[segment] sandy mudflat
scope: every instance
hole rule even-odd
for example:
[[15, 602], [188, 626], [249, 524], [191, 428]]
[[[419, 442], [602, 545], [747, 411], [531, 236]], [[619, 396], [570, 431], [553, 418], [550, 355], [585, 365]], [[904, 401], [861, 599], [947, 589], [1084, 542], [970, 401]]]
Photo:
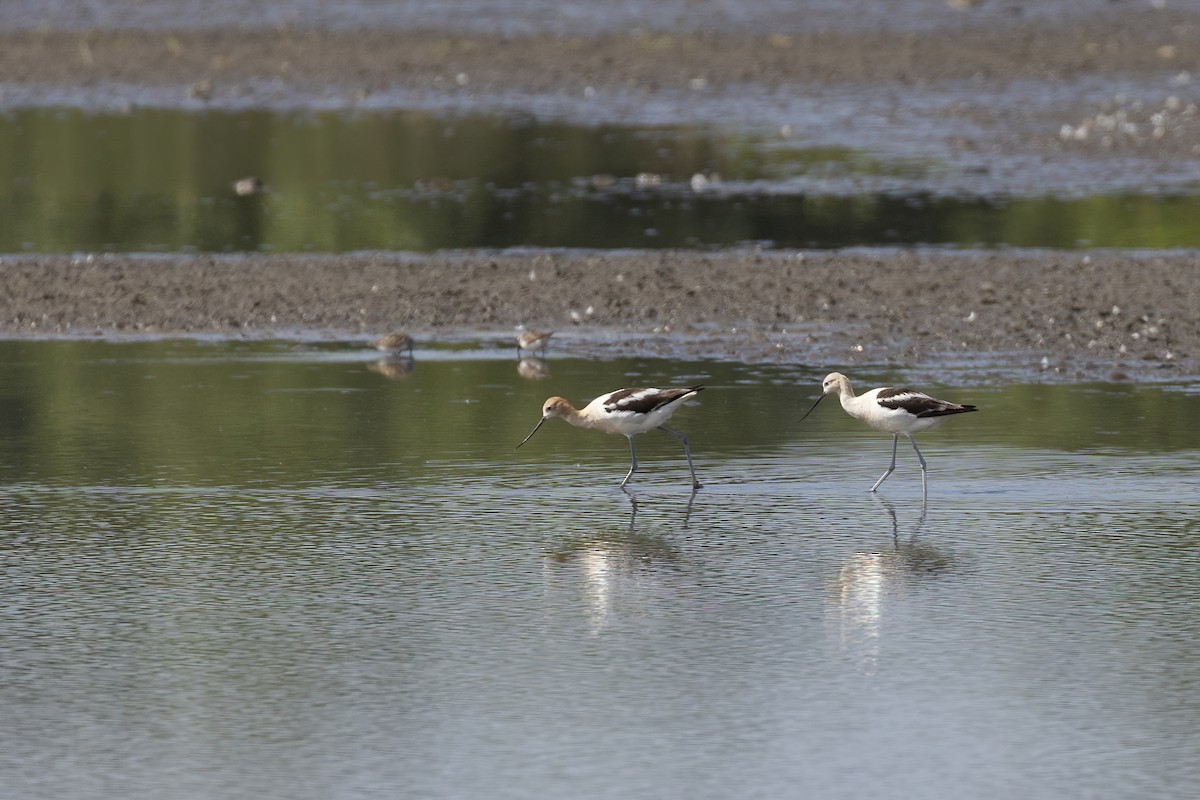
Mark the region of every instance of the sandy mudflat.
[[469, 333], [507, 338], [518, 324], [557, 329], [577, 348], [644, 349], [643, 334], [665, 338], [669, 351], [761, 361], [794, 361], [806, 363], [913, 362], [936, 358], [985, 356], [1037, 370], [1043, 359], [1067, 376], [1106, 377], [1117, 371], [1173, 377], [1194, 373], [1200, 348], [1200, 256], [1051, 253], [953, 253], [915, 250], [890, 252], [728, 253], [476, 253], [424, 256], [307, 255], [185, 256], [5, 257], [0, 265], [0, 327], [11, 335], [198, 334], [262, 337], [312, 332], [333, 337], [368, 337], [398, 327], [428, 338]]
[[[947, 192], [1156, 190], [1200, 178], [1200, 8], [1129, 3], [1092, 4], [1087, 12], [1032, 17], [1018, 2], [997, 2], [982, 12], [899, 30], [881, 23], [729, 29], [719, 18], [692, 19], [686, 31], [640, 29], [499, 34], [463, 27], [449, 30], [219, 27], [71, 30], [36, 25], [0, 30], [0, 107], [63, 102], [84, 106], [163, 104], [196, 109], [253, 105], [520, 107], [598, 122], [635, 118], [706, 120], [771, 125], [794, 118], [805, 137], [942, 160]], [[6, 256], [0, 266], [0, 330], [13, 336], [111, 333], [362, 336], [390, 329], [507, 335], [517, 323], [565, 329], [580, 346], [620, 347], [630, 333], [665, 336], [679, 348], [755, 360], [910, 362], [953, 354], [997, 354], [1028, 366], [1046, 362], [1072, 375], [1103, 377], [1118, 371], [1196, 374], [1200, 350], [1200, 259], [1195, 254], [890, 251], [803, 253], [476, 253], [423, 256]], [[902, 7], [958, 14], [931, 1]]]
[[[712, 87], [753, 84], [770, 88], [848, 82], [908, 85], [966, 78], [979, 82], [1169, 73], [1197, 69], [1200, 9], [1155, 11], [1143, 4], [1112, 3], [1110, 13], [1086, 14], [1049, 24], [1044, 20], [984, 20], [927, 30], [828, 29], [755, 33], [694, 30], [686, 32], [645, 30], [512, 36], [459, 31], [275, 29], [0, 31], [0, 71], [6, 83], [183, 85], [206, 79], [219, 89], [263, 78], [294, 84], [301, 93], [315, 83], [371, 90], [405, 86], [427, 90], [443, 85], [483, 93], [516, 89], [533, 92], [571, 91], [585, 86], [664, 88], [702, 78]], [[456, 86], [459, 74], [468, 75], [469, 83]], [[886, 15], [888, 4], [880, 3], [877, 10]]]

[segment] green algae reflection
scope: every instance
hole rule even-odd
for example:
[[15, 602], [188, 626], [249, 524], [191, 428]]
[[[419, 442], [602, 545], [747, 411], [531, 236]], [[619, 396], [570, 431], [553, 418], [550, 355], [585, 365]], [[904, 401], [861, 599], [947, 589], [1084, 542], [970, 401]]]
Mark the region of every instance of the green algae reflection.
[[[602, 248], [717, 247], [754, 243], [770, 247], [826, 248], [863, 245], [1174, 248], [1200, 246], [1200, 197], [1132, 195], [1086, 197], [1075, 199], [946, 197], [900, 191], [939, 167], [915, 161], [889, 162], [852, 149], [823, 147], [709, 126], [584, 126], [542, 121], [527, 115], [446, 117], [426, 112], [275, 112], [259, 110], [194, 113], [164, 109], [132, 109], [125, 113], [94, 113], [73, 109], [25, 108], [0, 115], [0, 252], [157, 251], [423, 251], [524, 246]], [[267, 191], [240, 197], [233, 189], [236, 180], [261, 177]]]

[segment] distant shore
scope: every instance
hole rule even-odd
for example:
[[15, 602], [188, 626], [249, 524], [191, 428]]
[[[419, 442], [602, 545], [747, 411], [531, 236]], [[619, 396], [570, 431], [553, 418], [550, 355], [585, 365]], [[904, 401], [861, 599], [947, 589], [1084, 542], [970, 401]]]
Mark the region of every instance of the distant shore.
[[687, 85], [699, 77], [711, 88], [752, 84], [773, 89], [807, 84], [872, 83], [904, 85], [969, 78], [981, 85], [991, 82], [1141, 74], [1196, 69], [1200, 56], [1190, 48], [1199, 35], [1200, 13], [1178, 9], [1158, 10], [1132, 3], [1060, 23], [981, 20], [949, 13], [945, 16], [963, 24], [902, 32], [843, 29], [758, 34], [726, 32], [718, 19], [709, 26], [711, 32], [642, 31], [506, 36], [457, 31], [276, 29], [232, 28], [181, 30], [0, 31], [0, 73], [7, 84], [59, 84], [90, 88], [106, 82], [128, 86], [193, 85], [205, 80], [215, 93], [261, 79], [304, 87], [338, 85], [367, 92], [396, 86], [487, 93], [514, 89], [538, 93], [638, 86], [654, 90]]
[[156, 30], [0, 30], [0, 108], [48, 104], [120, 110], [150, 104], [195, 110], [254, 107], [382, 110], [417, 106], [455, 112], [501, 110], [571, 117], [586, 124], [692, 122], [784, 129], [808, 146], [843, 146], [942, 163], [946, 191], [972, 193], [1121, 190], [1193, 185], [1200, 175], [1200, 9], [1123, 4], [1045, 18], [993, 3], [964, 15], [931, 0], [907, 8], [938, 23], [924, 30], [888, 30], [885, 2], [874, 25], [754, 34], [725, 29], [720, 11], [700, 5], [690, 10], [688, 32], [637, 30], [507, 36], [462, 30], [251, 28]]
[[[0, 108], [34, 104], [110, 108], [165, 104], [191, 110], [262, 106], [388, 109], [414, 102], [438, 108], [570, 112], [592, 124], [629, 119], [783, 125], [807, 143], [829, 142], [937, 162], [934, 191], [980, 195], [1010, 192], [1162, 190], [1200, 177], [1200, 10], [1109, 4], [1102, 13], [1024, 18], [1016, 4], [988, 6], [983, 17], [960, 15], [931, 0], [920, 12], [951, 15], [933, 29], [886, 33], [884, 27], [757, 34], [724, 30], [717, 10], [703, 32], [630, 31], [513, 37], [464, 31], [255, 29], [178, 30], [0, 31]], [[1137, 374], [1196, 375], [1200, 348], [1200, 256], [1191, 253], [894, 250], [804, 252], [479, 252], [424, 255], [5, 255], [0, 260], [0, 333], [9, 336], [374, 336], [397, 327], [426, 337], [446, 333], [509, 336], [517, 324], [557, 329], [584, 346], [637, 349], [640, 337], [666, 337], [677, 351], [756, 361], [912, 363], [954, 354], [990, 354], [1083, 377]]]

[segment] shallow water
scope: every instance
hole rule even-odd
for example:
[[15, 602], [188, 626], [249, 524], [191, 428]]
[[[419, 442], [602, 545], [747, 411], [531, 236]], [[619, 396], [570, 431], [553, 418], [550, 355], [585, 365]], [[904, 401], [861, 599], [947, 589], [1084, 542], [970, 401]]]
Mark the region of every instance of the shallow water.
[[[858, 149], [812, 145], [801, 139], [704, 125], [579, 125], [537, 119], [527, 114], [444, 115], [420, 111], [352, 112], [195, 111], [137, 108], [119, 114], [39, 107], [13, 109], [0, 118], [0, 252], [157, 251], [281, 251], [432, 250], [524, 246], [584, 248], [700, 248], [753, 244], [782, 248], [923, 244], [958, 247], [1139, 248], [1200, 247], [1200, 196], [1194, 193], [1094, 194], [1076, 197], [943, 195], [929, 189], [958, 168], [917, 159], [883, 158]], [[250, 175], [264, 180], [266, 192], [238, 197], [233, 183]]]
[[[1200, 514], [1196, 385], [976, 385], [965, 370], [927, 388], [982, 408], [919, 440], [931, 467], [927, 503], [910, 450], [876, 497], [865, 491], [887, 465], [887, 439], [855, 425], [830, 401], [798, 425], [825, 368], [633, 359], [595, 362], [552, 348], [543, 380], [526, 380], [507, 346], [418, 347], [414, 364], [379, 368], [375, 354], [353, 343], [51, 342], [0, 342], [0, 562], [5, 588], [0, 614], [0, 782], [14, 798], [284, 798], [404, 795], [418, 797], [931, 797], [1189, 796], [1200, 775], [1195, 725], [1200, 699]], [[615, 489], [628, 464], [625, 442], [552, 421], [518, 451], [549, 393], [580, 401], [619, 385], [703, 382], [710, 388], [673, 420], [690, 437], [704, 488], [692, 496], [678, 442], [655, 432], [642, 437], [631, 497]], [[931, 377], [860, 368], [861, 385]]]

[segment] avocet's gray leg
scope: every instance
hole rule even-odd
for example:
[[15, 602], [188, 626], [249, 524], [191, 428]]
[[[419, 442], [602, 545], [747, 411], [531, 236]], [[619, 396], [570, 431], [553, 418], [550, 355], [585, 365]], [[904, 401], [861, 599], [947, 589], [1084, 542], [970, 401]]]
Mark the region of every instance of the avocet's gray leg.
[[922, 478], [923, 496], [927, 495], [927, 464], [915, 442], [911, 435], [905, 434], [907, 435], [912, 446], [917, 455], [920, 462], [922, 473]]
[[693, 482], [693, 489], [699, 489], [702, 485], [697, 478], [691, 456], [688, 438], [685, 435], [660, 425], [659, 429], [679, 439], [682, 443]]
[[631, 468], [620, 484], [620, 487], [624, 487], [637, 469], [637, 460], [632, 436], [627, 436], [631, 458]]
[[888, 469], [875, 483], [870, 490], [873, 494], [887, 477], [895, 470], [896, 464], [896, 457], [899, 434], [894, 434], [893, 443], [893, 451], [890, 465]]

